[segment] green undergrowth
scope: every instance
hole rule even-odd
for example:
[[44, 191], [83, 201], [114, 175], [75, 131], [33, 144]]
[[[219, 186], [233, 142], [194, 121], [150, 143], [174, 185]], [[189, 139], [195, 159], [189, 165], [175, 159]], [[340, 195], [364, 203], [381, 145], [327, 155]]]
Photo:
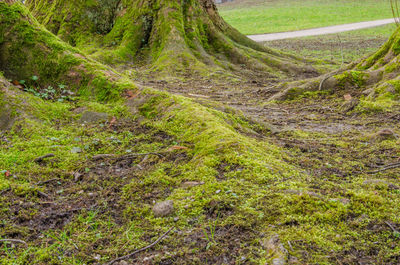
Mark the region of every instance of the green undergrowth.
[[[110, 105], [80, 101], [69, 103], [45, 101], [28, 93], [14, 91], [18, 96], [7, 96], [10, 104], [24, 103], [17, 109], [20, 114], [11, 131], [3, 131], [1, 141], [1, 212], [3, 223], [2, 237], [6, 238], [13, 235], [28, 241], [29, 249], [14, 248], [4, 243], [1, 253], [3, 264], [33, 262], [37, 264], [47, 264], [53, 262], [64, 264], [81, 264], [91, 261], [99, 255], [104, 262], [116, 254], [121, 254], [120, 247], [128, 243], [134, 248], [147, 243], [142, 239], [145, 234], [153, 234], [164, 227], [174, 225], [173, 218], [155, 218], [151, 212], [152, 200], [142, 200], [147, 196], [157, 201], [171, 198], [175, 203], [176, 211], [174, 215], [180, 218], [176, 224], [180, 229], [201, 228], [208, 218], [206, 214], [208, 205], [213, 201], [217, 202], [217, 212], [226, 208], [235, 213], [219, 219], [218, 225], [223, 227], [229, 225], [249, 227], [249, 218], [255, 223], [261, 223], [266, 214], [257, 210], [259, 200], [263, 198], [271, 185], [290, 175], [302, 176], [295, 169], [284, 162], [280, 150], [272, 145], [252, 139], [238, 133], [236, 129], [250, 125], [231, 114], [226, 114], [194, 104], [184, 98], [150, 90], [141, 92], [145, 103], [130, 110], [121, 102]], [[160, 159], [152, 155], [140, 163], [143, 158], [134, 162], [145, 169], [141, 172], [135, 172], [129, 164], [129, 175], [122, 177], [117, 174], [98, 171], [113, 160], [95, 163], [90, 159], [95, 154], [106, 154], [125, 155], [148, 152], [166, 152], [173, 157]], [[106, 113], [111, 117], [104, 122], [81, 124], [79, 119], [83, 114], [78, 111], [84, 105], [85, 110]], [[62, 213], [68, 216], [66, 223], [56, 229], [40, 225], [44, 218], [56, 217]], [[111, 213], [105, 209], [109, 202], [100, 195], [111, 187], [119, 187], [111, 195], [119, 212]], [[91, 253], [83, 251], [95, 243], [108, 237], [111, 244], [102, 244], [102, 249]], [[60, 208], [45, 211], [46, 217], [41, 214], [41, 204], [49, 200], [59, 204]], [[203, 181], [204, 185], [187, 189], [180, 187], [183, 181]], [[64, 211], [75, 204], [87, 206], [76, 212]], [[99, 204], [89, 208], [90, 196], [99, 196]], [[39, 163], [33, 159], [51, 153], [54, 157]], [[13, 210], [17, 207], [23, 208], [17, 213], [18, 221], [11, 219]], [[34, 239], [29, 239], [24, 231], [29, 228], [35, 234]], [[183, 151], [167, 150], [174, 146], [184, 146]], [[74, 180], [77, 171], [85, 177], [80, 181]], [[29, 220], [37, 220], [33, 226], [25, 226]], [[55, 178], [55, 183], [39, 184]], [[92, 183], [91, 178], [100, 178], [99, 183]], [[116, 221], [122, 222], [122, 226], [116, 226]], [[115, 124], [110, 123], [115, 116]], [[183, 160], [179, 163], [180, 154]]]
[[[144, 88], [137, 98], [110, 104], [97, 103], [79, 100], [72, 103], [46, 101], [25, 92], [18, 92], [17, 96], [9, 96], [15, 88], [8, 88], [6, 95], [10, 104], [20, 101], [24, 103], [18, 109], [20, 114], [12, 129], [1, 133], [0, 167], [2, 184], [0, 191], [1, 238], [17, 238], [27, 241], [28, 247], [3, 244], [0, 253], [3, 264], [83, 264], [106, 261], [147, 245], [169, 227], [176, 227], [182, 233], [173, 233], [155, 249], [165, 248], [169, 253], [153, 256], [153, 263], [174, 262], [181, 264], [207, 263], [217, 256], [225, 256], [237, 262], [244, 257], [250, 264], [267, 263], [270, 257], [259, 242], [275, 233], [279, 234], [282, 242], [293, 242], [294, 250], [290, 254], [302, 259], [302, 248], [312, 253], [308, 261], [329, 264], [331, 260], [324, 254], [328, 252], [341, 253], [353, 247], [353, 242], [361, 242], [366, 238], [381, 242], [395, 242], [391, 232], [383, 232], [375, 235], [362, 229], [371, 223], [386, 220], [398, 223], [395, 203], [398, 199], [397, 192], [378, 182], [377, 190], [362, 184], [366, 176], [355, 176], [349, 183], [333, 172], [319, 180], [314, 172], [300, 170], [299, 159], [317, 169], [334, 168], [340, 165], [342, 169], [362, 168], [362, 163], [345, 161], [342, 152], [325, 158], [309, 157], [294, 149], [288, 153], [267, 141], [247, 136], [248, 132], [260, 129], [233, 112], [224, 112], [197, 104], [183, 97]], [[155, 217], [152, 211], [153, 203], [172, 199], [176, 210], [168, 217]], [[82, 123], [86, 111], [108, 114], [107, 119], [89, 123]], [[95, 160], [91, 157], [100, 154], [112, 154], [117, 157], [145, 153], [150, 154], [121, 161], [108, 157]], [[287, 135], [295, 139], [324, 138], [323, 134], [314, 134], [298, 131]], [[397, 148], [398, 139], [379, 143], [383, 147]], [[345, 140], [326, 140], [328, 145], [349, 146]], [[33, 159], [50, 153], [55, 156], [38, 163]], [[368, 145], [361, 141], [357, 150], [368, 151]], [[197, 186], [184, 186], [187, 181], [196, 182]], [[392, 251], [385, 248], [380, 252], [387, 256]], [[239, 250], [230, 253], [226, 250], [240, 246]], [[45, 208], [48, 202], [57, 205]]]
[[[396, 253], [398, 249], [397, 243], [399, 239], [398, 234], [389, 227], [387, 223], [399, 224], [397, 203], [399, 199], [399, 184], [396, 171], [379, 171], [380, 167], [374, 165], [394, 163], [398, 160], [392, 158], [399, 150], [398, 145], [399, 141], [398, 136], [380, 136], [378, 132], [385, 126], [396, 134], [400, 131], [396, 121], [387, 119], [392, 114], [363, 113], [353, 112], [348, 120], [340, 122], [340, 127], [334, 117], [324, 113], [316, 107], [317, 111], [313, 111], [307, 117], [308, 130], [299, 129], [286, 132], [280, 137], [285, 139], [285, 146], [292, 157], [288, 162], [299, 166], [309, 175], [304, 184], [309, 185], [309, 190], [303, 191], [303, 196], [315, 199], [310, 201], [303, 199], [296, 200], [291, 207], [303, 206], [302, 211], [308, 212], [300, 218], [297, 217], [283, 226], [285, 239], [292, 242], [294, 233], [299, 238], [309, 238], [311, 234], [318, 237], [312, 243], [301, 240], [294, 244], [300, 244], [304, 250], [308, 247], [313, 248], [313, 257], [307, 260], [310, 264], [336, 264], [341, 261], [352, 264], [358, 260], [353, 255], [357, 252], [359, 256], [376, 264], [383, 264], [396, 263], [398, 257]], [[299, 99], [282, 103], [282, 105], [298, 106], [312, 106], [317, 102], [330, 111], [339, 111], [343, 101], [335, 97], [324, 97], [317, 99]], [[398, 106], [385, 111], [393, 113], [398, 112]], [[376, 117], [372, 120], [386, 119], [382, 122], [371, 123], [371, 117]], [[313, 204], [322, 201], [326, 203], [317, 206]], [[329, 125], [324, 132], [322, 124]], [[314, 211], [321, 208], [325, 208], [324, 212]], [[290, 193], [299, 193], [299, 190], [291, 190]], [[303, 223], [308, 225], [308, 228], [301, 227]], [[328, 128], [337, 126], [338, 130]], [[328, 248], [331, 254], [326, 256]], [[323, 118], [325, 123], [319, 124]], [[380, 115], [380, 119], [373, 115]], [[315, 126], [315, 130], [309, 129]], [[326, 241], [327, 236], [331, 239]]]

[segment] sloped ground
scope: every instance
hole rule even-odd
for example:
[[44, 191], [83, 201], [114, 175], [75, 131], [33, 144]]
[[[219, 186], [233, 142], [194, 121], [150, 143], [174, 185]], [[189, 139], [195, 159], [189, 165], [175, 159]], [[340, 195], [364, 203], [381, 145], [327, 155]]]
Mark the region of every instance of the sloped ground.
[[[1, 131], [1, 239], [23, 239], [27, 244], [3, 241], [0, 252], [2, 264], [103, 264], [152, 243], [169, 229], [174, 228], [160, 243], [125, 260], [130, 264], [268, 264], [275, 259], [287, 261], [291, 264], [398, 264], [400, 222], [398, 218], [400, 184], [398, 179], [399, 125], [400, 111], [396, 100], [389, 108], [381, 102], [371, 102], [363, 98], [357, 87], [331, 94], [320, 92], [305, 93], [285, 102], [268, 102], [269, 97], [276, 92], [272, 83], [259, 80], [246, 82], [222, 83], [200, 80], [185, 82], [146, 81], [138, 94], [127, 94], [125, 100], [106, 105], [77, 99], [64, 102], [46, 101], [22, 91], [2, 78], [2, 95], [12, 112], [2, 111], [2, 121], [8, 121]], [[155, 203], [172, 199], [175, 210], [164, 217], [156, 217], [152, 209]], [[357, 108], [346, 112], [349, 95], [362, 101]], [[192, 99], [172, 95], [158, 90], [166, 90]], [[37, 158], [47, 154], [55, 155], [35, 162]]]
[[[269, 97], [276, 92], [271, 84], [267, 85], [253, 81], [239, 87], [232, 84], [218, 85], [208, 81], [196, 87], [195, 83], [175, 85], [171, 85], [167, 90], [182, 94], [208, 106], [212, 105], [219, 109], [242, 111], [245, 117], [250, 120], [259, 122], [272, 130], [271, 134], [253, 133], [247, 135], [262, 141], [273, 143], [281, 147], [284, 153], [289, 156], [284, 161], [295, 166], [307, 176], [302, 182], [307, 188], [286, 189], [282, 192], [290, 195], [292, 202], [290, 208], [296, 208], [299, 215], [295, 217], [288, 213], [280, 222], [276, 219], [270, 223], [267, 230], [271, 233], [277, 232], [289, 253], [297, 258], [301, 264], [398, 264], [398, 242], [400, 224], [397, 216], [400, 188], [399, 175], [399, 129], [400, 109], [397, 103], [389, 109], [379, 103], [366, 101], [356, 87], [333, 94], [322, 92], [310, 92], [284, 102], [268, 102]], [[349, 111], [348, 104], [354, 98], [360, 98], [361, 102], [356, 109]], [[270, 204], [279, 203], [277, 198], [273, 196], [269, 199]], [[216, 101], [228, 106], [216, 105], [211, 101]], [[297, 178], [292, 176], [287, 182]], [[288, 207], [281, 204], [282, 208]]]
[[[128, 264], [268, 264], [287, 261], [292, 264], [399, 264], [399, 211], [398, 148], [399, 118], [398, 92], [392, 90], [389, 101], [371, 101], [365, 98], [358, 87], [348, 87], [333, 94], [318, 91], [299, 94], [284, 102], [269, 102], [268, 98], [278, 92], [271, 80], [257, 76], [233, 82], [210, 80], [169, 81], [151, 80], [144, 82], [140, 90], [127, 90], [124, 98], [106, 105], [71, 96], [61, 102], [50, 97], [42, 90], [32, 95], [20, 80], [8, 80], [1, 76], [0, 135], [0, 260], [2, 264], [106, 264], [117, 258], [149, 245], [169, 230], [162, 241], [125, 259]], [[168, 208], [162, 213], [153, 209], [156, 203], [173, 201], [173, 212]], [[354, 109], [349, 108], [353, 98], [359, 98], [360, 104]], [[39, 84], [42, 76], [31, 76]], [[312, 77], [314, 73], [296, 78]]]
[[[46, 101], [22, 91], [2, 78], [2, 99], [13, 112], [2, 111], [2, 120], [9, 120], [7, 128], [2, 129], [1, 144], [1, 234], [2, 242], [1, 255], [3, 264], [100, 264], [148, 244], [170, 227], [176, 227], [167, 239], [158, 245], [154, 254], [142, 253], [131, 262], [138, 264], [230, 263], [242, 260], [256, 262], [266, 259], [260, 239], [265, 236], [259, 227], [267, 214], [259, 210], [259, 204], [272, 189], [279, 190], [279, 183], [293, 175], [301, 176], [296, 169], [283, 161], [284, 156], [278, 147], [245, 136], [246, 132], [262, 131], [262, 127], [250, 123], [239, 115], [220, 112], [194, 103], [186, 99], [147, 89], [141, 91], [140, 95], [127, 95], [126, 103], [118, 102], [108, 105], [84, 101], [58, 102]], [[155, 203], [173, 199], [175, 211], [164, 217], [155, 217], [152, 208]], [[22, 240], [28, 244], [22, 243], [9, 240]]]

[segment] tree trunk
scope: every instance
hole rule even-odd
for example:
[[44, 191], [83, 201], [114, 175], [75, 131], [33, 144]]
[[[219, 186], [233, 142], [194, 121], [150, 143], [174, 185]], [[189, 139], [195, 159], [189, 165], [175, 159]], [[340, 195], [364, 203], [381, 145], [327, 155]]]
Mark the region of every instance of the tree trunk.
[[200, 73], [207, 75], [211, 72], [218, 72], [222, 69], [232, 71], [238, 74], [245, 74], [254, 75], [254, 70], [265, 77], [285, 77], [303, 73], [315, 75], [316, 71], [302, 60], [265, 48], [249, 39], [227, 24], [219, 15], [215, 5], [212, 0], [130, 0], [126, 1], [116, 0], [77, 1], [65, 0], [27, 0], [26, 4], [32, 12], [34, 16], [52, 32], [72, 45], [78, 47], [99, 61], [126, 68], [128, 62], [143, 66], [150, 72], [159, 72], [171, 75], [177, 74]]
[[[109, 67], [103, 65], [83, 55], [78, 49], [74, 48], [62, 41], [46, 30], [30, 14], [26, 7], [18, 1], [9, 0], [6, 2], [0, 2], [0, 70], [9, 79], [16, 81], [25, 80], [27, 86], [33, 86], [37, 88], [44, 88], [50, 86], [57, 88], [61, 85], [68, 86], [68, 89], [76, 91], [85, 96], [95, 97], [100, 100], [105, 100], [119, 97], [122, 91], [136, 88], [133, 83], [123, 78], [116, 72]], [[38, 80], [32, 80], [33, 76], [38, 77]]]

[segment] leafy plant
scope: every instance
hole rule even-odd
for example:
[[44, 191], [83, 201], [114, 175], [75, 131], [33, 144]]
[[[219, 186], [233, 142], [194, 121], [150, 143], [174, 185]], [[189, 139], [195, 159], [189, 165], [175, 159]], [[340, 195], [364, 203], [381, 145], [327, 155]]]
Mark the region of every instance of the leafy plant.
[[74, 100], [73, 96], [74, 94], [72, 91], [68, 90], [64, 84], [58, 84], [55, 89], [53, 86], [41, 87], [38, 81], [39, 77], [35, 75], [33, 75], [30, 79], [28, 84], [25, 80], [21, 80], [17, 82], [23, 87], [23, 90], [43, 99], [48, 100], [58, 101], [61, 102], [68, 101], [72, 101]]

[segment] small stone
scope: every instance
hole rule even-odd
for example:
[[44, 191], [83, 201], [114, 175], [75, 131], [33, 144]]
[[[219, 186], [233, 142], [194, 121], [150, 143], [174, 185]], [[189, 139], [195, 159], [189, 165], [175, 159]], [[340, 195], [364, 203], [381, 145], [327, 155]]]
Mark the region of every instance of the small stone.
[[120, 261], [118, 262], [113, 264], [118, 265], [129, 265], [129, 263], [125, 261]]
[[179, 217], [175, 217], [174, 219], [174, 223], [175, 222], [179, 221]]
[[81, 153], [82, 151], [82, 149], [78, 147], [74, 147], [71, 149], [71, 153], [77, 154], [75, 153]]
[[218, 190], [214, 193], [218, 194], [222, 191], [220, 190]]
[[153, 208], [153, 212], [156, 217], [165, 217], [173, 213], [174, 211], [174, 204], [172, 200], [168, 200], [166, 201], [160, 202], [155, 204]]
[[86, 112], [83, 112], [81, 117], [79, 121], [81, 123], [94, 123], [108, 120], [108, 114], [99, 112], [88, 111], [84, 111]]

